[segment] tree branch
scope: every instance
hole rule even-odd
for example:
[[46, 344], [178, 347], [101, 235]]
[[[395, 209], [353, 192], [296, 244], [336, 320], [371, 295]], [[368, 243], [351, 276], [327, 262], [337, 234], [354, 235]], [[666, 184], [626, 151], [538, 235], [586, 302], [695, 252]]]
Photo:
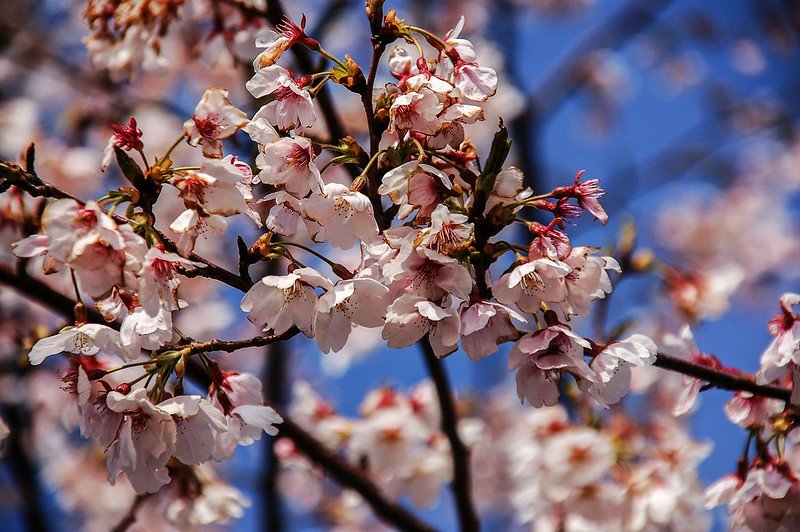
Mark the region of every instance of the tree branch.
[[11, 430], [7, 443], [7, 463], [19, 489], [19, 503], [27, 530], [34, 531], [45, 531], [49, 529], [39, 498], [40, 487], [38, 471], [25, 449], [24, 437], [31, 418], [29, 413], [23, 411], [21, 406], [13, 406], [3, 410], [3, 415]]
[[[280, 470], [280, 462], [275, 450], [276, 437], [271, 437], [268, 442], [265, 457], [265, 469], [262, 480], [265, 521], [264, 529], [268, 532], [281, 532], [284, 528], [283, 514], [278, 482]], [[282, 342], [269, 346], [264, 371], [264, 380], [267, 400], [272, 404], [284, 407], [286, 402], [287, 390], [289, 386], [287, 366], [288, 362], [288, 354]]]
[[[23, 296], [43, 306], [47, 307], [70, 320], [74, 319], [74, 309], [76, 302], [71, 298], [54, 289], [42, 281], [30, 276], [25, 271], [17, 271], [8, 265], [0, 264], [0, 283], [10, 287]], [[88, 315], [91, 321], [99, 323], [105, 323], [101, 314], [92, 307], [87, 307]]]
[[553, 114], [568, 97], [581, 86], [582, 82], [578, 74], [581, 63], [590, 52], [604, 48], [613, 48], [618, 46], [639, 33], [655, 21], [658, 13], [669, 5], [672, 0], [631, 0], [588, 34], [585, 38], [572, 47], [566, 58], [557, 62], [555, 67], [542, 79], [530, 93], [529, 105], [533, 105], [541, 120]]
[[[290, 438], [301, 452], [314, 462], [324, 468], [340, 485], [354, 490], [360, 494], [377, 515], [385, 521], [403, 530], [430, 531], [435, 530], [417, 518], [407, 510], [398, 504], [387, 499], [382, 489], [378, 486], [359, 469], [353, 466], [340, 456], [327, 448], [283, 413], [278, 411], [284, 419], [279, 428], [281, 434]], [[276, 405], [270, 405], [277, 410]]]
[[[278, 405], [268, 402], [264, 403], [275, 409], [284, 420], [279, 426], [279, 434], [292, 440], [298, 451], [324, 470], [341, 486], [356, 491], [372, 509], [379, 518], [403, 530], [430, 531], [435, 530], [420, 520], [399, 504], [388, 499], [381, 488], [377, 485], [360, 469], [351, 464], [334, 451], [329, 449], [322, 443], [295, 422]], [[187, 374], [202, 386], [208, 386], [210, 382], [207, 374], [200, 363], [195, 359], [187, 363]]]
[[426, 337], [419, 343], [423, 351], [424, 358], [429, 373], [436, 387], [441, 415], [441, 428], [446, 435], [450, 444], [454, 471], [451, 487], [456, 501], [461, 531], [476, 531], [480, 529], [479, 520], [472, 500], [470, 472], [470, 452], [460, 438], [458, 431], [458, 420], [449, 382], [441, 361], [435, 354]]
[[113, 528], [111, 532], [126, 532], [136, 521], [136, 514], [142, 503], [152, 494], [138, 494], [135, 498], [128, 512], [117, 525]]
[[726, 390], [748, 392], [760, 396], [778, 399], [788, 403], [791, 395], [791, 390], [771, 385], [763, 385], [757, 384], [752, 376], [741, 374], [734, 374], [700, 365], [682, 359], [659, 353], [654, 365], [661, 368], [676, 372], [709, 382], [713, 387]]
[[204, 342], [195, 342], [186, 347], [190, 356], [193, 355], [207, 352], [218, 351], [230, 353], [244, 348], [264, 346], [287, 340], [291, 338], [300, 332], [297, 327], [292, 327], [284, 333], [278, 335], [264, 336], [260, 336], [244, 340], [227, 341], [216, 339]]

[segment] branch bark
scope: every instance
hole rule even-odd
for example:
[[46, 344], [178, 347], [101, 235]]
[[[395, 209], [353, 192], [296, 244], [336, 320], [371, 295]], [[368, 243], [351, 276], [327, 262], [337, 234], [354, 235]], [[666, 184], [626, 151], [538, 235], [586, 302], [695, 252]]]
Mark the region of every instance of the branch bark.
[[13, 406], [3, 410], [3, 416], [11, 430], [7, 443], [7, 464], [19, 490], [19, 504], [27, 530], [34, 531], [46, 531], [50, 529], [45, 518], [39, 499], [40, 488], [38, 471], [25, 449], [24, 437], [29, 425], [30, 414], [23, 411], [21, 406]]
[[662, 368], [706, 381], [713, 387], [730, 391], [739, 391], [748, 392], [756, 395], [778, 399], [788, 403], [791, 395], [791, 391], [777, 386], [757, 384], [752, 376], [744, 374], [737, 375], [721, 370], [714, 369], [696, 364], [686, 360], [659, 353], [654, 365]]
[[453, 480], [451, 486], [456, 502], [461, 531], [476, 531], [480, 529], [479, 519], [473, 503], [470, 469], [470, 452], [458, 434], [458, 419], [448, 378], [441, 361], [435, 354], [426, 337], [419, 342], [422, 348], [426, 366], [436, 388], [441, 415], [441, 428], [446, 435], [450, 444], [453, 463]]

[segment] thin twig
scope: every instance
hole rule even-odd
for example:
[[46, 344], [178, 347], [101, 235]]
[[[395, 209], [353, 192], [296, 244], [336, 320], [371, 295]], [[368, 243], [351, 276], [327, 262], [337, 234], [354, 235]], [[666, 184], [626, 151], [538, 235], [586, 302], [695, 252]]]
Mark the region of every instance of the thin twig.
[[[367, 77], [366, 88], [362, 96], [362, 104], [364, 108], [369, 134], [369, 150], [370, 160], [377, 156], [380, 146], [381, 134], [375, 121], [373, 100], [374, 87], [381, 58], [385, 50], [386, 46], [381, 36], [381, 27], [380, 23], [383, 19], [382, 11], [373, 13], [370, 21], [371, 31], [371, 39], [373, 50], [371, 61]], [[392, 222], [384, 213], [381, 200], [381, 196], [378, 192], [380, 184], [378, 180], [378, 164], [369, 167], [367, 171], [367, 182], [369, 194], [376, 220], [381, 230], [388, 228]], [[376, 7], [382, 7], [376, 3]]]
[[292, 327], [280, 335], [260, 336], [243, 340], [228, 341], [216, 339], [204, 342], [196, 342], [185, 347], [190, 355], [194, 355], [214, 351], [220, 351], [229, 353], [246, 348], [264, 346], [288, 340], [300, 332], [297, 327]]
[[133, 503], [127, 514], [123, 518], [112, 530], [112, 532], [126, 532], [136, 521], [136, 513], [141, 505], [151, 494], [138, 494], [135, 498]]

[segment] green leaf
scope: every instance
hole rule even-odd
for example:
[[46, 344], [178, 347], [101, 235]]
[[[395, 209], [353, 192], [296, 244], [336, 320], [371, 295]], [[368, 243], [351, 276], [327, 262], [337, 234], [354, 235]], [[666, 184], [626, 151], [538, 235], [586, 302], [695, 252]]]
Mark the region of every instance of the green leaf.
[[117, 162], [125, 177], [132, 185], [138, 189], [144, 184], [145, 177], [143, 172], [137, 163], [121, 148], [115, 145], [114, 149]]
[[152, 214], [152, 210], [153, 206], [157, 200], [161, 190], [161, 185], [145, 175], [139, 165], [122, 149], [115, 145], [114, 148], [117, 162], [125, 177], [134, 187], [140, 193], [140, 198], [137, 203], [145, 212]]

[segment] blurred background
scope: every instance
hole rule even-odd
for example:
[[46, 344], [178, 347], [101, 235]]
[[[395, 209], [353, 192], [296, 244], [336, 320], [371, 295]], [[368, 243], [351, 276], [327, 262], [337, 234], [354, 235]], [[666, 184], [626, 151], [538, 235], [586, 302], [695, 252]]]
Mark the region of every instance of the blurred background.
[[[800, 156], [800, 3], [787, 0], [601, 0], [418, 1], [386, 2], [409, 22], [443, 36], [465, 15], [463, 36], [474, 41], [482, 64], [496, 68], [501, 80], [497, 96], [486, 104], [486, 121], [467, 132], [484, 155], [501, 116], [509, 126], [514, 142], [511, 161], [523, 170], [529, 186], [540, 193], [570, 182], [582, 168], [608, 192], [602, 202], [611, 219], [606, 227], [582, 218], [569, 234], [576, 245], [612, 245], [628, 223], [636, 228], [639, 246], [674, 268], [675, 277], [636, 276], [619, 283], [608, 306], [608, 327], [636, 317], [645, 331], [691, 323], [700, 350], [717, 355], [724, 364], [753, 372], [770, 338], [767, 327], [782, 292], [798, 291]], [[36, 142], [37, 172], [84, 199], [96, 197], [121, 184], [119, 174], [98, 171], [111, 124], [137, 117], [148, 154], [161, 153], [176, 139], [206, 87], [229, 88], [232, 101], [251, 115], [257, 107], [243, 86], [252, 74], [253, 39], [264, 22], [224, 0], [171, 0], [177, 14], [164, 29], [157, 55], [122, 58], [94, 48], [90, 61], [86, 3], [63, 0], [4, 0], [0, 5], [0, 158], [17, 160], [30, 142]], [[427, 376], [418, 350], [388, 351], [373, 331], [364, 330], [338, 355], [322, 355], [313, 343], [300, 338], [268, 354], [256, 349], [229, 356], [225, 364], [264, 376], [273, 400], [287, 402], [293, 381], [306, 380], [345, 415], [355, 415], [366, 392], [383, 383], [407, 389]], [[28, 530], [34, 523], [51, 530], [72, 530], [82, 522], [74, 501], [59, 498], [57, 487], [80, 473], [39, 459], [50, 437], [19, 398], [46, 387], [14, 376], [14, 364], [6, 364], [0, 393], [4, 416], [18, 431], [6, 445], [0, 476], [0, 522], [5, 530]], [[318, 516], [266, 489], [276, 478], [270, 441], [239, 450], [233, 463], [219, 472], [254, 502], [234, 530], [265, 530], [279, 517], [288, 530], [325, 529]], [[294, 21], [307, 16], [306, 32], [338, 56], [348, 53], [362, 65], [369, 63], [369, 33], [361, 1], [283, 1], [283, 8]], [[184, 291], [191, 304], [178, 325], [194, 337], [238, 337], [254, 330], [238, 309], [240, 294], [224, 287], [189, 283]], [[734, 470], [746, 434], [721, 414], [729, 394], [709, 390], [691, 419], [694, 437], [715, 442], [713, 454], [700, 466], [700, 476], [707, 484]], [[509, 379], [504, 356], [493, 356], [476, 363], [456, 353], [445, 364], [463, 398], [505, 386]], [[0, 293], [2, 356], [12, 361], [19, 357], [20, 313], [35, 313], [44, 324], [58, 321], [40, 308], [28, 308], [15, 297], [13, 285]], [[235, 233], [252, 243], [257, 233], [243, 220], [229, 227], [227, 238], [211, 238], [198, 244], [198, 252], [235, 269]], [[365, 127], [358, 99], [335, 86], [330, 91], [342, 123], [355, 138], [363, 138]], [[445, 530], [456, 526], [448, 494], [443, 494], [438, 505], [423, 515]], [[174, 159], [192, 165], [199, 155], [181, 145]], [[20, 237], [14, 228], [0, 226], [5, 245]], [[252, 156], [243, 136], [234, 147], [243, 158]], [[724, 529], [724, 510], [714, 515], [714, 529]], [[377, 87], [391, 80], [383, 70]], [[253, 10], [272, 7], [252, 0]], [[4, 244], [0, 259], [12, 262]], [[511, 527], [510, 522], [498, 518], [497, 527]]]

